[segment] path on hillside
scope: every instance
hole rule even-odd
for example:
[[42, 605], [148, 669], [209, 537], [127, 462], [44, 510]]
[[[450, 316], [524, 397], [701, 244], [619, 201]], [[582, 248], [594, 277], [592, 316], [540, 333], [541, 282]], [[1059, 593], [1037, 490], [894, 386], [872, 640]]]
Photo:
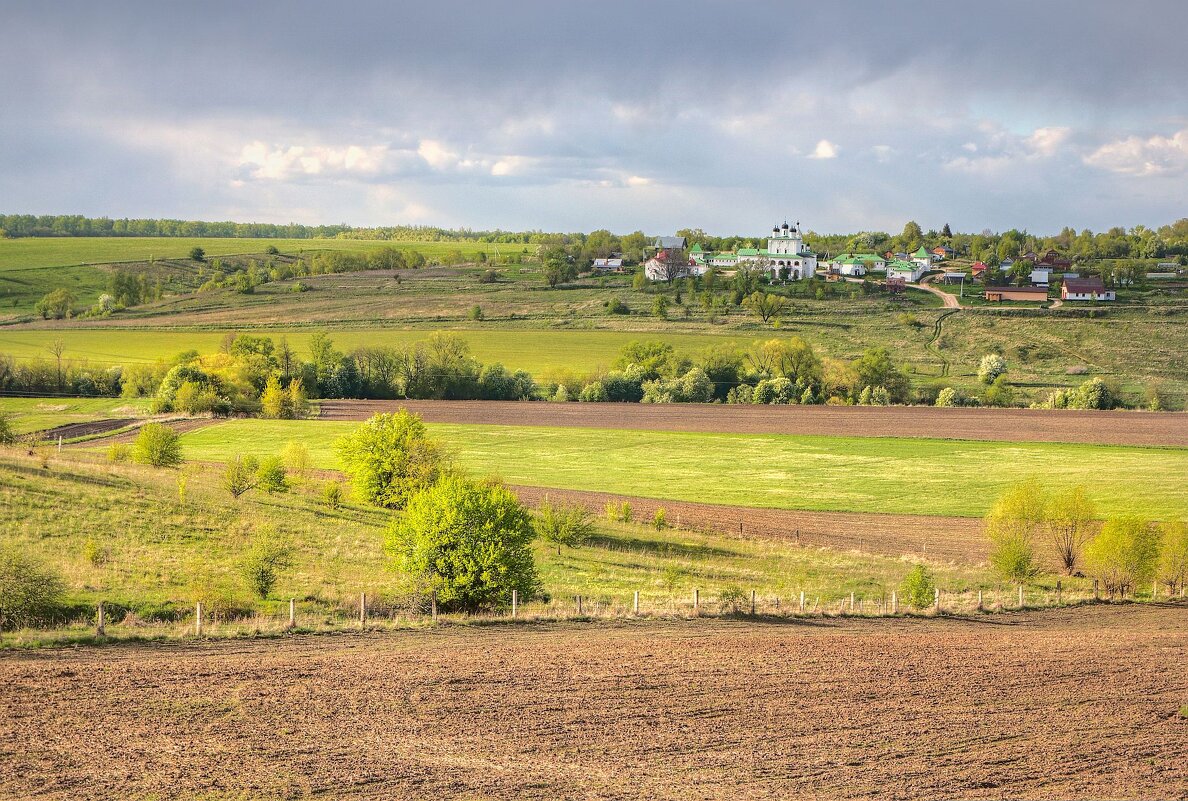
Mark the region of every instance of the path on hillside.
[[957, 296], [933, 286], [933, 282], [937, 276], [933, 275], [922, 277], [919, 288], [941, 298], [946, 308], [955, 309], [963, 309]]
[[442, 423], [572, 427], [698, 432], [939, 438], [995, 441], [1149, 445], [1188, 447], [1188, 414], [1172, 412], [1077, 411], [1006, 408], [869, 407], [690, 404], [553, 403], [547, 402], [322, 400], [319, 407], [322, 420], [364, 420], [377, 413], [407, 408], [430, 422]]
[[1188, 614], [1182, 604], [1104, 606], [938, 619], [748, 618], [434, 627], [423, 630], [179, 643], [151, 643], [0, 653], [0, 797], [84, 801], [117, 798], [521, 799], [681, 799], [770, 801], [792, 798], [1188, 798], [1188, 766], [1183, 749], [1188, 721], [1176, 716], [1188, 684]]

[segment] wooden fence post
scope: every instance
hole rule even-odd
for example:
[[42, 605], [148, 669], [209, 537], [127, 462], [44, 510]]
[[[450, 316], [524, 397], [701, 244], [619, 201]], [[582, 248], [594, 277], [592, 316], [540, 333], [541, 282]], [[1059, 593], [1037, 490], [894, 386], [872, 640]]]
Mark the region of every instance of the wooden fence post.
[[699, 615], [699, 589], [694, 589], [693, 593], [694, 613], [695, 616]]
[[1099, 588], [1099, 584], [1098, 579], [1094, 578], [1093, 581], [1093, 588], [1094, 600], [1096, 601], [1100, 600]]
[[852, 591], [850, 594], [850, 610], [851, 614], [855, 612], [855, 593]]
[[431, 611], [432, 619], [435, 623], [438, 618], [437, 599], [436, 594], [436, 590], [434, 589], [431, 594]]
[[1056, 586], [1057, 606], [1060, 606], [1062, 603], [1062, 581], [1058, 579]]
[[750, 613], [753, 617], [756, 613], [756, 591], [752, 588], [751, 597], [751, 609]]
[[979, 611], [983, 611], [983, 591], [979, 589], [978, 591], [977, 610]]
[[58, 437], [57, 450], [60, 455], [63, 448], [63, 436], [59, 435]]
[[940, 599], [940, 592], [939, 588], [934, 588], [934, 615], [939, 616], [941, 608]]
[[577, 615], [580, 616], [583, 614], [583, 610], [582, 597], [581, 595], [577, 595], [576, 599], [577, 609]]
[[366, 613], [367, 609], [366, 602], [366, 594], [364, 592], [360, 594], [359, 623], [362, 628], [366, 623]]
[[1024, 606], [1024, 587], [1021, 583], [1018, 587], [1018, 608], [1023, 610]]
[[898, 605], [897, 590], [892, 590], [891, 602], [892, 614], [897, 616], [898, 612]]
[[633, 614], [638, 615], [639, 613], [639, 591], [634, 591], [633, 600]]
[[796, 543], [798, 547], [800, 544], [800, 534], [799, 529], [796, 529], [795, 531]]
[[518, 610], [518, 594], [516, 589], [512, 589], [511, 606], [511, 615], [512, 619], [516, 619]]
[[202, 606], [201, 602], [197, 602], [196, 605], [195, 632], [196, 636], [202, 636], [202, 629], [203, 625], [202, 614]]
[[805, 608], [805, 593], [802, 589], [799, 594], [799, 612], [804, 614]]
[[289, 604], [289, 619], [288, 626], [290, 629], [295, 628], [296, 623], [295, 608], [295, 599], [291, 598]]
[[1152, 590], [1152, 601], [1157, 600], [1158, 596], [1158, 581], [1157, 579], [1153, 581]]
[[99, 600], [97, 611], [97, 625], [96, 632], [97, 636], [101, 637], [105, 636], [105, 615], [104, 602]]

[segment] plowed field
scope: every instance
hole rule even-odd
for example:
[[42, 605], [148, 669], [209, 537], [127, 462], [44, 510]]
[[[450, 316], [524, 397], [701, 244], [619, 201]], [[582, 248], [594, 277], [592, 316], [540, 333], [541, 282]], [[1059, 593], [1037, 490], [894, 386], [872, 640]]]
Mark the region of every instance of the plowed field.
[[981, 408], [784, 406], [685, 404], [579, 404], [478, 401], [390, 401], [322, 400], [321, 417], [334, 420], [363, 420], [377, 413], [405, 407], [421, 415], [426, 422], [446, 423], [576, 427], [697, 432], [791, 434], [929, 438], [1024, 442], [1057, 442], [1096, 444], [1188, 446], [1188, 414], [1161, 412], [1117, 412]]
[[1188, 614], [1182, 606], [1105, 606], [977, 619], [761, 621], [723, 620], [443, 628], [418, 632], [0, 653], [0, 797], [58, 799], [230, 798], [441, 799], [1176, 798], [1188, 797], [1188, 722], [1175, 712], [1188, 701]]
[[546, 495], [553, 502], [577, 503], [597, 514], [603, 513], [608, 503], [630, 502], [635, 520], [651, 520], [657, 508], [663, 508], [670, 524], [689, 529], [738, 536], [794, 541], [806, 546], [820, 546], [838, 549], [851, 549], [894, 556], [915, 555], [958, 562], [979, 563], [987, 559], [988, 547], [979, 518], [828, 512], [753, 508], [662, 500], [597, 492], [564, 490], [527, 486], [513, 486], [514, 491], [526, 505], [537, 506]]

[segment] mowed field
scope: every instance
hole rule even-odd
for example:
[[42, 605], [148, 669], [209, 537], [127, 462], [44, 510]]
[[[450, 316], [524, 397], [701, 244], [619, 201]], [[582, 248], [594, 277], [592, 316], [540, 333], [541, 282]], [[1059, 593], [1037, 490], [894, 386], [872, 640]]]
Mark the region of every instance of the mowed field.
[[[1188, 449], [868, 437], [708, 433], [521, 426], [430, 424], [431, 431], [443, 440], [462, 467], [477, 475], [495, 475], [508, 483], [750, 507], [975, 517], [983, 515], [1000, 492], [1012, 482], [1032, 478], [1048, 488], [1085, 484], [1103, 514], [1135, 513], [1176, 520], [1188, 514]], [[334, 443], [358, 424], [350, 422], [231, 420], [186, 433], [182, 439], [187, 459], [222, 462], [239, 453], [261, 456], [278, 453], [291, 440], [306, 445], [315, 467], [338, 469]]]
[[666, 621], [441, 628], [415, 632], [0, 653], [0, 796], [54, 799], [158, 798], [531, 799], [1042, 798], [1180, 798], [1188, 796], [1187, 721], [1176, 712], [1188, 699], [1188, 617], [1180, 606], [1102, 606], [986, 618]]
[[[148, 237], [31, 237], [15, 239], [0, 239], [0, 272], [90, 264], [102, 264], [160, 259], [179, 259], [187, 257], [193, 247], [202, 247], [208, 257], [229, 255], [262, 253], [268, 246], [274, 246], [283, 253], [292, 254], [322, 250], [367, 251], [388, 247], [418, 251], [430, 258], [439, 257], [455, 249], [468, 256], [494, 249], [494, 245], [476, 242], [440, 242], [339, 239], [299, 239]], [[519, 246], [499, 245], [503, 252], [517, 252]]]

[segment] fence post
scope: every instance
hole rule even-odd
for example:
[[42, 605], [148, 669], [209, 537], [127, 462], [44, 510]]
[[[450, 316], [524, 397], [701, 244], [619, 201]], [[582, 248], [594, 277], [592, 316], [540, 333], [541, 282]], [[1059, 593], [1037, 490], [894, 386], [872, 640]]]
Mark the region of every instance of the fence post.
[[1093, 587], [1094, 599], [1095, 601], [1100, 600], [1098, 579], [1095, 578], [1093, 581]]
[[436, 590], [434, 589], [431, 594], [431, 611], [432, 619], [435, 623], [438, 618], [437, 600], [436, 595]]
[[97, 611], [97, 628], [96, 630], [97, 636], [101, 637], [105, 636], [105, 615], [104, 602], [99, 600]]
[[941, 607], [940, 602], [940, 592], [939, 588], [934, 588], [934, 615], [939, 616]]
[[695, 617], [699, 615], [699, 589], [694, 589], [693, 593], [694, 613]]
[[583, 613], [582, 596], [580, 594], [576, 596], [577, 614], [580, 617]]
[[366, 594], [364, 592], [360, 594], [360, 600], [359, 623], [361, 627], [365, 626], [366, 620]]
[[1152, 590], [1152, 601], [1157, 600], [1158, 596], [1158, 581], [1157, 579], [1153, 581]]
[[1058, 579], [1056, 586], [1057, 606], [1060, 606], [1062, 603], [1062, 581]]
[[295, 599], [291, 598], [289, 604], [289, 619], [288, 626], [290, 629], [295, 628], [296, 623], [295, 608]]
[[512, 589], [511, 606], [511, 615], [512, 619], [516, 619], [518, 610], [518, 594], [516, 589]]
[[799, 594], [799, 612], [803, 613], [805, 609], [805, 594], [803, 590]]
[[897, 591], [893, 589], [891, 599], [892, 614], [894, 615], [898, 614], [898, 604]]
[[800, 544], [800, 534], [799, 529], [796, 529], [795, 531], [796, 543], [798, 547]]
[[1023, 610], [1024, 606], [1024, 588], [1022, 583], [1018, 587], [1018, 608]]
[[752, 588], [751, 597], [751, 611], [750, 613], [753, 617], [756, 613], [756, 591]]
[[850, 611], [852, 615], [855, 611], [855, 593], [852, 591], [850, 594]]
[[977, 611], [983, 611], [983, 591], [979, 589], [978, 592]]
[[63, 446], [63, 438], [61, 434], [58, 437], [57, 449], [59, 454], [61, 454]]
[[639, 591], [634, 591], [633, 602], [633, 614], [638, 615], [639, 613]]
[[197, 602], [196, 605], [195, 632], [196, 636], [202, 636], [202, 629], [203, 625], [202, 614], [202, 606], [201, 602]]

